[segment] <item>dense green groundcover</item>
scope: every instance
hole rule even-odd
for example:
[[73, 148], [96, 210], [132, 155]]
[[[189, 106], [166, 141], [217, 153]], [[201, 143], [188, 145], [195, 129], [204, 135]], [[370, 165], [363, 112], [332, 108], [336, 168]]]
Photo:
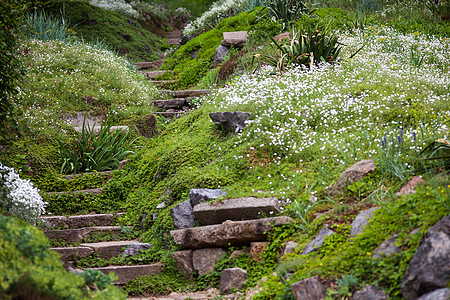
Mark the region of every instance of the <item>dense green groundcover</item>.
[[[93, 274], [77, 275], [67, 272], [59, 259], [58, 254], [50, 250], [49, 242], [41, 231], [35, 227], [21, 223], [9, 217], [0, 214], [0, 295], [14, 299], [126, 299], [124, 293], [112, 285], [111, 280], [105, 275]], [[99, 289], [94, 288], [95, 284]]]

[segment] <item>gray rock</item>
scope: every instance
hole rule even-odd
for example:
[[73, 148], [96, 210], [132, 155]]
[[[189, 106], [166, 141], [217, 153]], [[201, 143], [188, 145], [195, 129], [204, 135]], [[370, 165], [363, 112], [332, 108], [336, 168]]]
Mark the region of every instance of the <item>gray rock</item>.
[[352, 226], [350, 234], [353, 237], [357, 235], [362, 232], [366, 225], [368, 224], [369, 220], [375, 211], [379, 209], [381, 207], [375, 207], [362, 211], [358, 214], [354, 220], [351, 225]]
[[233, 46], [236, 47], [243, 47], [247, 41], [248, 35], [246, 31], [238, 31], [236, 32], [223, 32], [223, 37], [222, 46], [229, 47]]
[[221, 272], [220, 287], [220, 291], [223, 295], [224, 294], [231, 292], [233, 288], [239, 290], [243, 289], [245, 282], [246, 284], [247, 278], [247, 271], [244, 270], [240, 268], [229, 268], [227, 269], [226, 269]]
[[248, 247], [243, 248], [245, 249], [234, 250], [230, 256], [230, 260], [234, 260], [235, 259], [239, 256], [243, 254], [249, 254], [250, 252], [250, 248]]
[[210, 113], [209, 115], [213, 122], [218, 125], [222, 127], [223, 130], [231, 132], [236, 132], [244, 129], [246, 125], [245, 122], [250, 116], [250, 113], [244, 112], [234, 111], [236, 112], [220, 112]]
[[278, 200], [275, 198], [263, 198], [247, 197], [245, 198], [229, 199], [212, 203], [200, 203], [193, 208], [193, 215], [199, 220], [202, 225], [206, 225], [219, 224], [228, 220], [236, 221], [256, 219], [262, 216], [260, 214], [268, 215], [272, 212], [279, 212]]
[[320, 282], [317, 277], [311, 277], [295, 283], [291, 284], [291, 289], [293, 294], [297, 300], [323, 300], [325, 297], [326, 290], [324, 286]]
[[219, 198], [220, 197], [227, 195], [227, 192], [224, 191], [220, 189], [191, 189], [189, 194], [190, 200], [192, 207], [193, 207], [202, 202], [204, 202]]
[[441, 288], [443, 289], [438, 289], [424, 295], [417, 299], [420, 300], [446, 300], [450, 299], [450, 289], [448, 288]]
[[127, 256], [133, 256], [137, 255], [141, 253], [141, 251], [145, 251], [151, 249], [152, 246], [150, 244], [146, 243], [143, 243], [137, 242], [130, 245], [126, 248], [122, 254], [122, 256], [123, 258]]
[[316, 238], [313, 239], [306, 247], [302, 253], [302, 255], [306, 255], [310, 253], [319, 249], [323, 244], [326, 237], [330, 236], [335, 233], [326, 225], [321, 229]]
[[270, 218], [254, 220], [225, 222], [221, 224], [190, 228], [180, 229], [171, 231], [170, 233], [176, 244], [180, 245], [187, 249], [197, 249], [211, 247], [245, 246], [252, 242], [265, 241], [267, 240], [267, 233], [275, 227], [283, 225], [289, 224], [293, 221], [288, 217], [273, 217], [275, 218]]
[[336, 183], [327, 189], [329, 194], [333, 196], [343, 192], [346, 187], [361, 179], [376, 169], [376, 163], [372, 160], [363, 160], [356, 163], [341, 173]]
[[286, 243], [281, 256], [283, 256], [290, 253], [294, 253], [295, 251], [295, 249], [298, 245], [298, 243], [290, 241], [286, 242]]
[[190, 200], [187, 200], [182, 202], [173, 208], [171, 209], [171, 213], [174, 223], [175, 228], [190, 228], [194, 226], [194, 217]]
[[166, 206], [164, 202], [161, 203], [156, 206], [156, 209], [162, 209], [166, 207], [164, 206]]
[[250, 243], [250, 257], [254, 260], [258, 262], [261, 260], [261, 256], [266, 248], [268, 244], [268, 242], [254, 242]]
[[414, 300], [425, 294], [447, 286], [450, 276], [450, 215], [447, 215], [430, 228], [428, 231], [409, 264], [403, 277], [401, 285], [402, 294], [405, 300]]
[[214, 68], [221, 64], [224, 60], [226, 56], [228, 53], [228, 48], [224, 46], [220, 45], [216, 48], [213, 61], [213, 66]]
[[176, 262], [176, 264], [181, 274], [185, 277], [189, 279], [193, 279], [193, 273], [194, 269], [193, 262], [193, 251], [191, 250], [184, 250], [180, 251], [177, 251], [173, 253], [172, 252], [172, 257]]
[[394, 234], [393, 237], [390, 238], [381, 243], [374, 251], [373, 257], [376, 258], [389, 257], [396, 254], [400, 254], [401, 252], [400, 248], [395, 245], [395, 243], [398, 237], [398, 234]]
[[363, 289], [354, 293], [351, 299], [354, 300], [385, 300], [389, 299], [389, 296], [380, 288], [376, 286], [368, 285], [366, 285]]
[[194, 269], [197, 270], [199, 275], [202, 275], [208, 273], [213, 272], [215, 263], [219, 261], [223, 255], [227, 254], [223, 249], [219, 248], [206, 248], [204, 249], [194, 250], [192, 255], [193, 265]]

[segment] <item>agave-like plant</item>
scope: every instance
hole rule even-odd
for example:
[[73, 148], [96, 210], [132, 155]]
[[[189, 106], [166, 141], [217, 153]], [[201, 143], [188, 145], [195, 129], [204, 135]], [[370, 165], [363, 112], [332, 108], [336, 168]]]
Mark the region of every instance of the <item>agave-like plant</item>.
[[424, 173], [428, 171], [435, 171], [446, 172], [444, 173], [450, 172], [450, 142], [443, 139], [437, 139], [431, 143], [421, 151], [419, 160], [417, 166], [414, 171], [416, 173]]
[[68, 146], [58, 140], [60, 147], [59, 152], [63, 160], [61, 169], [61, 173], [71, 173], [76, 174], [81, 172], [104, 171], [117, 169], [120, 161], [133, 152], [130, 150], [135, 140], [129, 141], [129, 132], [123, 132], [119, 129], [111, 132], [111, 126], [102, 124], [97, 134], [94, 129], [95, 124], [91, 127], [84, 120], [82, 130]]
[[276, 21], [281, 21], [286, 25], [291, 22], [294, 21], [304, 14], [312, 14], [315, 10], [306, 1], [298, 0], [265, 0], [263, 6], [268, 9], [270, 17], [274, 17]]
[[262, 54], [262, 59], [269, 64], [277, 67], [278, 71], [284, 71], [288, 66], [295, 65], [304, 65], [311, 68], [312, 66], [321, 62], [331, 62], [336, 61], [341, 50], [341, 45], [338, 41], [338, 36], [332, 33], [330, 23], [325, 26], [317, 25], [313, 26], [309, 22], [305, 28], [299, 28], [298, 31], [293, 31], [291, 38], [278, 41], [272, 38], [271, 48], [276, 54], [270, 53]]

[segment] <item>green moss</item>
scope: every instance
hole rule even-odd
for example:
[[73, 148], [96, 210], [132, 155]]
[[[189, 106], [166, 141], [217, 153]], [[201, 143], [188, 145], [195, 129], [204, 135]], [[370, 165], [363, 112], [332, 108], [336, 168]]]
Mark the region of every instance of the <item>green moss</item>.
[[52, 1], [47, 5], [45, 9], [49, 14], [56, 15], [60, 15], [62, 10], [71, 27], [75, 29], [79, 38], [83, 38], [86, 42], [93, 41], [104, 41], [104, 43], [119, 54], [136, 61], [150, 61], [158, 59], [160, 50], [162, 43], [161, 39], [154, 34], [142, 27], [137, 20], [132, 20], [116, 12], [106, 10], [81, 1], [67, 1]]

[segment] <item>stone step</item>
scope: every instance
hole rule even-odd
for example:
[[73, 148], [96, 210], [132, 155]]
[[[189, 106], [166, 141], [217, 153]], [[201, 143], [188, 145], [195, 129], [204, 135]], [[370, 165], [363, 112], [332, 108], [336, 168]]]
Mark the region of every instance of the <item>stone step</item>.
[[132, 244], [137, 243], [137, 241], [135, 240], [129, 240], [125, 241], [112, 241], [106, 242], [88, 243], [84, 243], [80, 244], [80, 247], [89, 248], [99, 255], [99, 257], [104, 259], [108, 259], [119, 256], [125, 248]]
[[172, 97], [179, 98], [197, 97], [200, 96], [208, 94], [212, 91], [208, 89], [204, 89], [202, 90], [184, 90], [178, 91], [164, 90], [160, 90], [159, 93], [165, 95]]
[[161, 65], [163, 61], [163, 59], [160, 59], [155, 61], [149, 62], [138, 62], [134, 64], [137, 68], [141, 70], [146, 69], [158, 69]]
[[111, 266], [99, 268], [92, 268], [92, 269], [101, 271], [105, 274], [113, 273], [118, 276], [118, 280], [115, 281], [114, 284], [124, 284], [129, 281], [139, 276], [150, 276], [157, 275], [161, 274], [163, 265], [160, 263], [154, 263], [156, 264], [140, 265], [118, 266]]
[[60, 229], [66, 228], [73, 229], [94, 226], [109, 226], [113, 223], [114, 219], [123, 214], [124, 213], [119, 213], [115, 214], [98, 214], [80, 215], [76, 215], [67, 217], [63, 216], [44, 216], [39, 218], [49, 230], [52, 227], [56, 227]]
[[150, 82], [151, 83], [158, 87], [168, 86], [166, 85], [170, 84], [173, 84], [177, 82], [177, 80], [149, 80]]
[[227, 221], [222, 224], [180, 229], [171, 231], [170, 233], [176, 244], [177, 244], [187, 249], [196, 249], [214, 247], [219, 247], [242, 246], [250, 244], [252, 242], [266, 241], [267, 237], [265, 233], [269, 231], [274, 227], [289, 224], [293, 221], [288, 217], [282, 216], [284, 217], [278, 217], [241, 221]]
[[182, 108], [186, 103], [186, 99], [184, 98], [175, 98], [177, 99], [160, 100], [156, 100], [152, 101], [152, 104], [156, 107], [160, 109], [178, 109], [176, 110], [182, 109]]
[[102, 188], [94, 188], [96, 189], [91, 189], [75, 191], [57, 192], [50, 192], [46, 194], [52, 196], [58, 195], [67, 194], [81, 194], [79, 193], [86, 194], [97, 195], [102, 193], [104, 189]]
[[202, 225], [207, 225], [220, 224], [225, 221], [230, 220], [235, 221], [250, 220], [260, 218], [265, 215], [267, 217], [270, 213], [279, 212], [278, 199], [274, 198], [265, 198], [245, 197], [247, 198], [242, 198], [223, 200], [211, 203], [204, 202], [194, 206], [193, 211], [194, 216], [199, 220]]
[[157, 70], [159, 71], [155, 71], [145, 72], [143, 73], [144, 77], [146, 77], [150, 79], [154, 79], [156, 77], [160, 75], [162, 75], [166, 73], [173, 73], [173, 71], [171, 70]]
[[179, 43], [179, 38], [168, 38], [167, 40], [167, 44], [172, 45], [178, 45]]
[[82, 258], [90, 255], [94, 253], [93, 249], [89, 247], [85, 247], [80, 246], [76, 247], [53, 247], [49, 249], [60, 254], [61, 256], [60, 258], [62, 262], [66, 262], [71, 260]]
[[[46, 235], [48, 239], [65, 241], [67, 243], [76, 243], [80, 242], [85, 238], [92, 234], [108, 233], [115, 237], [122, 233], [122, 227], [118, 226], [92, 226], [94, 227], [89, 227], [74, 229], [52, 230], [44, 230], [44, 234]], [[125, 228], [133, 228], [128, 226]]]
[[[127, 126], [111, 126], [110, 128], [110, 132], [113, 132], [117, 130], [121, 130], [123, 132], [127, 132], [129, 131], [129, 127]], [[96, 125], [92, 127], [91, 126], [91, 130], [93, 130], [94, 134], [98, 134], [101, 128], [101, 125]], [[74, 130], [77, 132], [82, 132], [82, 126], [73, 126]]]

